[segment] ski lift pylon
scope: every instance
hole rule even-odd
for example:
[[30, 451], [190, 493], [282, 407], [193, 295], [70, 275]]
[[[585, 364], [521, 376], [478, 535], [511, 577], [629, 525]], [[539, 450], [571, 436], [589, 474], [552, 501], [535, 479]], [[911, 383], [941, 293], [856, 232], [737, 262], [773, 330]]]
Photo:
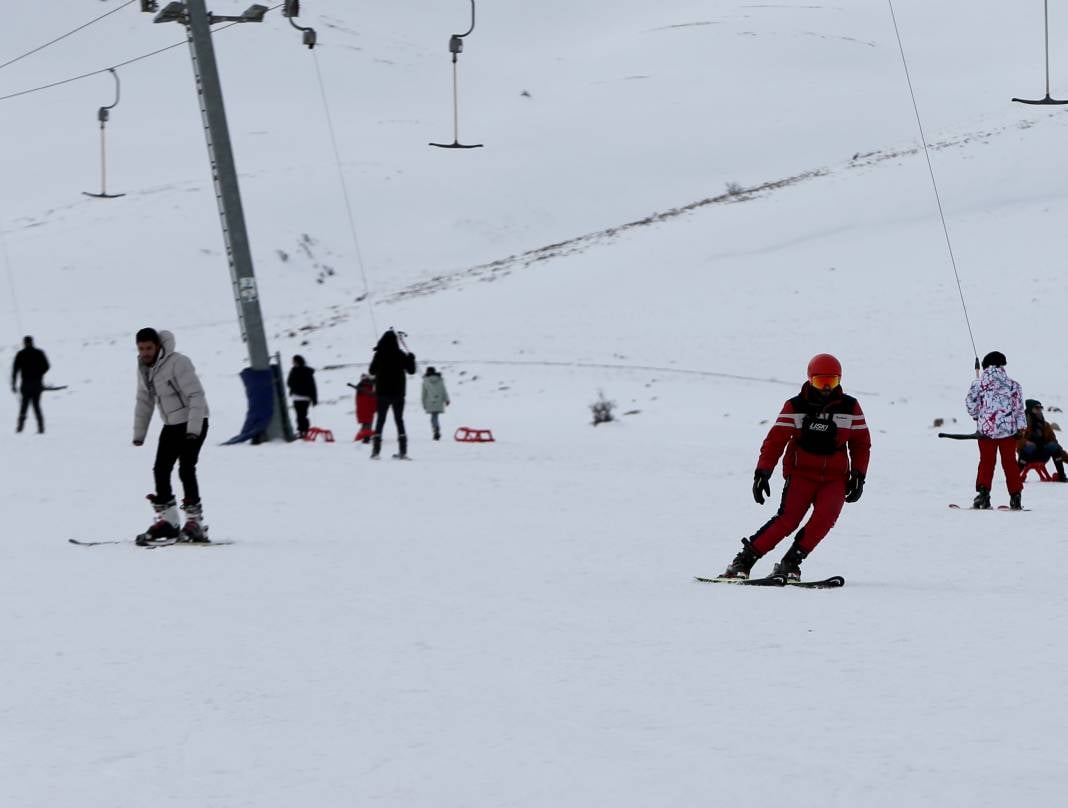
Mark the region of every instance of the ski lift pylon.
[[1052, 98], [1050, 94], [1049, 48], [1048, 4], [1048, 0], [1044, 0], [1044, 18], [1045, 40], [1045, 67], [1046, 93], [1043, 99], [1032, 100], [1019, 98], [1013, 98], [1012, 101], [1025, 104], [1034, 105], [1061, 105], [1068, 104], [1068, 100], [1060, 100]]
[[430, 146], [441, 148], [460, 149], [482, 148], [484, 144], [460, 144], [458, 133], [458, 56], [463, 50], [463, 39], [473, 31], [475, 26], [475, 0], [471, 0], [471, 23], [469, 29], [464, 34], [453, 34], [449, 41], [449, 50], [452, 55], [454, 123], [454, 140], [452, 144], [430, 142]]
[[115, 81], [115, 99], [112, 104], [98, 108], [97, 118], [100, 124], [101, 181], [101, 193], [83, 192], [87, 196], [103, 199], [121, 198], [125, 193], [115, 194], [109, 194], [106, 190], [106, 124], [110, 117], [110, 110], [116, 107], [120, 99], [120, 84], [116, 71], [112, 68], [108, 68]]

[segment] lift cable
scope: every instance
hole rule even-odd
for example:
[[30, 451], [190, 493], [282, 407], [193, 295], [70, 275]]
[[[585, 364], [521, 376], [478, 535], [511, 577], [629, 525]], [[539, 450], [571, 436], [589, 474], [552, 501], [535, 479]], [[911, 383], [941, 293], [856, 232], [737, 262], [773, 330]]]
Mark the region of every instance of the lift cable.
[[364, 285], [364, 296], [367, 301], [373, 336], [377, 339], [378, 331], [375, 317], [373, 296], [371, 294], [355, 222], [355, 218], [343, 169], [339, 148], [318, 56], [313, 52], [315, 67], [321, 96], [339, 178], [347, 212], [350, 229], [358, 265]]
[[[105, 73], [111, 70], [120, 68], [157, 55], [176, 48], [188, 46], [188, 41], [184, 39], [179, 42], [156, 50], [115, 64], [110, 66], [43, 85], [9, 94], [0, 97], [0, 102], [46, 90]], [[217, 33], [240, 23], [231, 22], [212, 29]], [[279, 8], [282, 4], [271, 7], [268, 12]]]
[[0, 64], [0, 70], [1, 70], [27, 57], [45, 49], [96, 23], [117, 12], [137, 1], [138, 0], [127, 0], [129, 1], [80, 26], [59, 37], [41, 45], [6, 62]]
[[968, 332], [975, 358], [975, 366], [978, 373], [979, 359], [969, 315], [963, 292], [957, 265], [938, 187], [912, 82], [893, 5], [893, 0], [888, 0], [891, 15], [918, 128], [943, 230], [950, 260], [953, 270]]

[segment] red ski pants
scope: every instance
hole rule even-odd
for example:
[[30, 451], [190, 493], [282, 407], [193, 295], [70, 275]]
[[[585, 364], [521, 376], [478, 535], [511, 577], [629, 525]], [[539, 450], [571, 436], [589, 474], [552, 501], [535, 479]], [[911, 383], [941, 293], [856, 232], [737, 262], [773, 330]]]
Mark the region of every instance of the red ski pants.
[[811, 552], [835, 524], [844, 504], [846, 489], [846, 477], [821, 481], [793, 475], [786, 481], [779, 510], [776, 515], [757, 531], [751, 539], [752, 548], [761, 555], [771, 551], [784, 538], [798, 528], [811, 506], [812, 514], [805, 526], [799, 545], [806, 553]]
[[1016, 449], [1017, 441], [1015, 437], [1011, 437], [997, 439], [989, 438], [982, 438], [977, 441], [980, 455], [976, 484], [977, 488], [981, 486], [991, 490], [997, 456], [1000, 452], [1001, 465], [1006, 478], [1009, 495], [1022, 491], [1023, 487], [1019, 468], [1016, 459]]

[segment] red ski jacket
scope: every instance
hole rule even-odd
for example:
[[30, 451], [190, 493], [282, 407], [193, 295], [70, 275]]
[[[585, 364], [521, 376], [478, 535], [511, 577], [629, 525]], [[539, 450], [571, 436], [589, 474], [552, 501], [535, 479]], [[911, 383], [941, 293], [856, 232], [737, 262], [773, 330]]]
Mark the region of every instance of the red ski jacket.
[[356, 395], [356, 418], [357, 422], [363, 424], [373, 422], [376, 413], [377, 399], [373, 386], [370, 381], [365, 382], [361, 381], [358, 385]]
[[861, 407], [856, 399], [843, 393], [839, 386], [826, 401], [806, 381], [799, 395], [787, 400], [762, 445], [756, 469], [771, 473], [782, 456], [784, 477], [796, 475], [818, 480], [824, 480], [847, 476], [851, 469], [866, 475], [870, 456], [870, 435]]

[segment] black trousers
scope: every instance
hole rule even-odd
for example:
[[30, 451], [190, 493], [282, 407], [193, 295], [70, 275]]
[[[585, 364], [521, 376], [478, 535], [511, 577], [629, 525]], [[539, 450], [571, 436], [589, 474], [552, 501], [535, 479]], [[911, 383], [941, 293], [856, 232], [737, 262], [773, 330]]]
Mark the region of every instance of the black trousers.
[[302, 436], [309, 430], [310, 426], [308, 415], [310, 401], [306, 400], [295, 400], [292, 402], [297, 420], [297, 427], [298, 433]]
[[405, 396], [388, 396], [379, 394], [377, 398], [377, 406], [375, 430], [375, 436], [381, 438], [388, 410], [392, 409], [399, 438], [404, 438], [406, 434], [403, 418], [403, 412], [405, 404]]
[[44, 432], [44, 421], [40, 405], [41, 389], [27, 388], [21, 389], [21, 400], [17, 426], [18, 431], [22, 431], [30, 405], [32, 404], [38, 427], [39, 432]]
[[208, 421], [205, 420], [200, 434], [196, 439], [186, 438], [187, 424], [164, 425], [160, 433], [154, 469], [157, 502], [169, 502], [174, 496], [171, 484], [171, 474], [177, 461], [179, 468], [178, 472], [183, 488], [185, 500], [191, 503], [199, 502], [200, 498], [196, 470], [199, 454], [208, 432]]

